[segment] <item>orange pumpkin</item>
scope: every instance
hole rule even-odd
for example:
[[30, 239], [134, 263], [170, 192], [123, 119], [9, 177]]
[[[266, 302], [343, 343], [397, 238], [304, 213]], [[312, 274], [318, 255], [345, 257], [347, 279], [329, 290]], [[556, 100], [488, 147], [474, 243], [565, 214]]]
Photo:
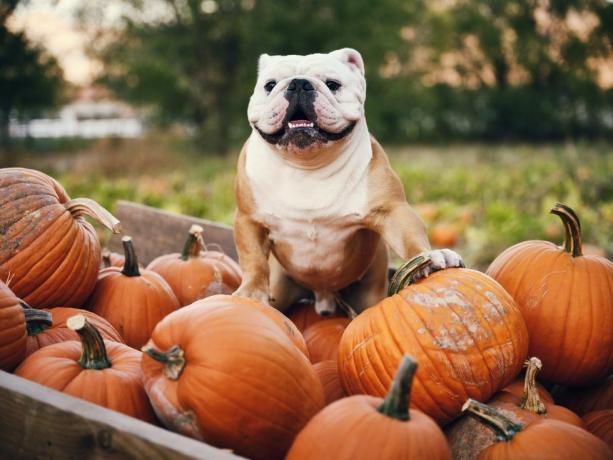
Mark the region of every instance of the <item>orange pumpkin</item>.
[[344, 331], [351, 321], [347, 318], [339, 318], [327, 319], [315, 323], [305, 330], [303, 334], [308, 350], [310, 359], [312, 363], [317, 363], [321, 361], [328, 360], [336, 361], [338, 354], [338, 345]]
[[408, 355], [402, 361], [385, 399], [363, 395], [353, 396], [339, 400], [326, 407], [311, 420], [296, 438], [287, 456], [287, 460], [318, 460], [327, 458], [336, 460], [409, 459], [429, 460], [434, 459], [451, 459], [449, 448], [440, 429], [434, 421], [420, 411], [409, 408], [411, 385], [417, 364]]
[[323, 390], [308, 360], [273, 321], [255, 309], [246, 308], [244, 304], [227, 302], [223, 307], [207, 308], [206, 304], [216, 297], [211, 297], [196, 302], [169, 315], [157, 325], [147, 346], [143, 348], [144, 354], [142, 365], [146, 389], [157, 414], [166, 427], [219, 447], [231, 449], [240, 455], [256, 459], [282, 459], [295, 435], [324, 404]]
[[84, 216], [92, 217], [115, 232], [119, 232], [119, 222], [110, 213], [93, 201], [85, 198], [70, 199], [60, 184], [52, 178], [38, 171], [21, 168], [0, 168], [0, 227], [2, 231], [2, 240], [11, 244], [0, 244], [0, 279], [11, 279], [11, 288], [15, 295], [34, 307], [39, 308], [61, 305], [82, 305], [94, 287], [100, 263], [100, 244], [94, 228], [85, 220]]
[[[22, 302], [7, 286], [4, 282], [0, 281], [0, 369], [9, 371], [15, 368], [26, 356], [27, 334], [24, 306]], [[46, 314], [47, 318], [51, 315]]]
[[323, 387], [325, 397], [326, 405], [328, 405], [333, 402], [344, 397], [345, 395], [339, 378], [337, 362], [334, 360], [324, 360], [313, 365], [313, 368]]
[[417, 374], [412, 401], [413, 405], [441, 423], [447, 423], [459, 415], [463, 401], [468, 397], [486, 400], [499, 389], [510, 383], [520, 370], [527, 353], [528, 337], [524, 322], [513, 300], [500, 285], [483, 273], [463, 268], [444, 269], [411, 284], [414, 273], [429, 263], [428, 257], [416, 256], [396, 272], [390, 286], [390, 296], [362, 313], [349, 324], [341, 339], [338, 358], [340, 377], [347, 394], [363, 393], [382, 396], [391, 380], [390, 376], [404, 353], [411, 353], [420, 361], [420, 368]]
[[155, 416], [143, 387], [140, 369], [141, 353], [123, 344], [111, 341], [104, 341], [96, 328], [82, 315], [77, 315], [67, 319], [68, 328], [79, 334], [80, 342], [71, 340], [47, 346], [37, 351], [24, 360], [22, 364], [16, 369], [15, 374], [59, 391], [149, 422], [155, 422]]
[[583, 388], [561, 387], [561, 386], [554, 387], [553, 391], [556, 401], [581, 416], [593, 411], [607, 409], [613, 409], [613, 375], [612, 375], [599, 385]]
[[203, 308], [211, 309], [216, 308], [223, 308], [228, 305], [241, 305], [247, 308], [254, 309], [263, 314], [275, 323], [287, 336], [294, 344], [305, 356], [309, 357], [309, 353], [303, 336], [293, 323], [282, 313], [278, 310], [270, 306], [253, 299], [244, 297], [237, 296], [223, 295], [222, 294], [211, 296], [206, 298], [206, 302], [199, 301], [195, 302]]
[[566, 232], [563, 248], [546, 241], [528, 241], [516, 244], [499, 255], [490, 266], [487, 273], [499, 282], [516, 301], [525, 319], [530, 337], [529, 354], [540, 357], [544, 366], [542, 377], [551, 382], [570, 385], [590, 385], [602, 380], [613, 371], [613, 304], [613, 263], [602, 257], [582, 255], [580, 222], [575, 213], [566, 206], [557, 203], [550, 211], [562, 219]]
[[583, 416], [583, 420], [587, 430], [607, 443], [612, 450], [613, 448], [613, 409], [606, 410], [602, 410], [591, 412]]
[[147, 342], [156, 324], [167, 315], [181, 307], [178, 300], [170, 287], [162, 277], [156, 273], [149, 270], [139, 270], [138, 261], [131, 238], [127, 236], [122, 239], [125, 253], [125, 263], [123, 269], [116, 267], [111, 267], [101, 270], [94, 290], [87, 304], [90, 310], [106, 319], [120, 334], [128, 345], [134, 348], [139, 348]]
[[[78, 334], [74, 331], [68, 328], [67, 321], [70, 317], [80, 314], [87, 318], [90, 323], [97, 328], [103, 339], [113, 341], [120, 343], [124, 343], [123, 339], [107, 320], [89, 311], [75, 308], [65, 307], [55, 307], [48, 310], [25, 309], [28, 336], [26, 350], [26, 356], [30, 355], [39, 349], [52, 344], [70, 340], [79, 340]], [[41, 314], [48, 314], [48, 318], [41, 318]]]
[[[538, 358], [532, 358], [525, 363], [527, 367], [524, 385], [524, 391], [519, 396], [504, 390], [496, 394], [488, 404], [491, 408], [495, 409], [514, 423], [528, 424], [540, 418], [554, 419], [580, 427], [584, 426], [580, 418], [569, 410], [551, 403], [542, 401], [535, 383], [535, 376], [542, 366]], [[466, 459], [475, 458], [483, 450], [496, 442], [496, 433], [476, 419], [467, 415], [457, 420], [445, 428], [445, 433], [455, 459]]]
[[478, 418], [480, 422], [488, 425], [496, 434], [496, 442], [480, 452], [478, 456], [479, 460], [540, 460], [546, 458], [561, 460], [609, 460], [613, 453], [603, 441], [581, 428], [555, 419], [537, 418], [533, 421], [523, 424], [514, 422], [496, 410], [475, 400], [469, 399], [464, 406], [463, 410]]
[[188, 305], [199, 299], [218, 294], [230, 294], [238, 288], [242, 279], [240, 268], [236, 262], [221, 252], [207, 249], [203, 239], [203, 228], [198, 225], [193, 225], [190, 230], [182, 252], [164, 255], [156, 258], [148, 265], [147, 269], [154, 271], [162, 276], [172, 288], [182, 305]]
[[456, 246], [459, 239], [459, 231], [455, 225], [443, 223], [439, 223], [432, 227], [429, 232], [429, 239], [433, 247], [447, 248]]
[[113, 266], [117, 267], [122, 268], [125, 262], [125, 257], [122, 255], [111, 251], [107, 249], [103, 249], [101, 255], [102, 264], [102, 268], [107, 268]]
[[338, 307], [332, 315], [328, 316], [323, 316], [316, 312], [314, 301], [310, 299], [304, 299], [295, 304], [285, 313], [290, 320], [296, 325], [300, 332], [304, 332], [309, 327], [315, 323], [324, 320], [336, 317], [344, 317], [343, 313]]

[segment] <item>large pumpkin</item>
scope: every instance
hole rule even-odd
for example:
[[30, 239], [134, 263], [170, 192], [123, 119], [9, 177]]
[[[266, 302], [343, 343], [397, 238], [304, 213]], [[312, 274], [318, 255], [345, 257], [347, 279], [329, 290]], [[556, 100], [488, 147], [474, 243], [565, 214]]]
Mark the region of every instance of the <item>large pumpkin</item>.
[[251, 458], [272, 460], [283, 458], [294, 437], [313, 415], [324, 406], [323, 390], [306, 356], [296, 348], [285, 332], [273, 321], [255, 309], [228, 302], [223, 307], [207, 308], [207, 303], [216, 297], [209, 297], [174, 312], [159, 323], [144, 351], [142, 366], [147, 391], [157, 414], [166, 427], [216, 446], [233, 450], [238, 454]]
[[413, 378], [417, 364], [408, 355], [402, 361], [385, 399], [364, 395], [353, 396], [339, 400], [328, 406], [316, 415], [297, 436], [287, 456], [287, 460], [309, 460], [332, 459], [336, 460], [409, 459], [431, 460], [438, 459], [451, 459], [449, 448], [440, 429], [432, 419], [418, 410], [409, 409], [410, 394]]
[[613, 263], [602, 257], [582, 255], [580, 222], [575, 213], [566, 206], [557, 203], [550, 211], [561, 218], [566, 231], [566, 237], [562, 248], [545, 241], [527, 241], [512, 246], [499, 255], [486, 272], [500, 283], [516, 301], [525, 319], [530, 337], [529, 354], [539, 356], [543, 363], [542, 377], [552, 382], [570, 385], [586, 385], [593, 384], [607, 377], [613, 370]]
[[545, 459], [568, 460], [610, 460], [613, 453], [608, 447], [605, 442], [583, 429], [573, 425], [553, 419], [537, 418], [530, 422], [524, 423], [516, 423], [491, 407], [473, 400], [468, 400], [464, 406], [464, 410], [477, 417], [480, 422], [486, 425], [496, 433], [496, 442], [480, 452], [478, 460], [540, 460]]
[[183, 306], [190, 304], [199, 299], [217, 294], [230, 294], [238, 288], [242, 278], [240, 268], [236, 262], [221, 252], [207, 249], [203, 239], [203, 227], [194, 224], [190, 229], [182, 252], [169, 254], [158, 257], [151, 262], [147, 268], [161, 275], [169, 284]]
[[[67, 322], [70, 317], [80, 314], [84, 316], [92, 325], [96, 327], [104, 340], [109, 340], [121, 343], [125, 343], [123, 339], [120, 335], [107, 320], [89, 311], [70, 307], [55, 307], [48, 310], [25, 309], [28, 336], [26, 348], [26, 356], [30, 355], [39, 349], [52, 344], [70, 340], [79, 340], [78, 334], [67, 326]], [[40, 316], [45, 313], [49, 315], [48, 319]]]
[[21, 300], [9, 289], [5, 283], [0, 280], [0, 369], [9, 371], [15, 368], [26, 356], [26, 348], [28, 337], [25, 320], [24, 306]]
[[162, 277], [156, 273], [149, 270], [140, 270], [131, 237], [127, 236], [122, 239], [125, 253], [125, 263], [123, 268], [113, 267], [106, 268], [100, 271], [99, 278], [91, 297], [87, 303], [90, 310], [106, 319], [120, 334], [128, 345], [138, 349], [146, 343], [157, 323], [167, 315], [181, 307], [178, 300], [170, 287]]
[[15, 374], [62, 392], [149, 422], [155, 422], [155, 416], [143, 387], [140, 369], [141, 352], [133, 349], [124, 344], [111, 341], [104, 341], [96, 328], [82, 315], [75, 315], [68, 320], [68, 327], [79, 335], [80, 341], [67, 341], [47, 346], [33, 353], [16, 369]]
[[35, 170], [19, 168], [0, 169], [0, 226], [2, 230], [0, 242], [0, 279], [11, 279], [11, 288], [16, 295], [33, 307], [40, 308], [58, 305], [82, 305], [94, 287], [100, 263], [100, 246], [95, 230], [83, 217], [90, 216], [115, 232], [119, 232], [119, 221], [94, 201], [84, 198], [70, 199], [60, 184], [52, 178]]
[[349, 394], [363, 393], [382, 396], [391, 382], [391, 377], [403, 354], [410, 353], [419, 361], [412, 401], [413, 405], [441, 423], [447, 423], [459, 415], [464, 401], [469, 397], [486, 400], [511, 381], [520, 370], [527, 353], [528, 338], [525, 324], [513, 300], [499, 284], [483, 273], [463, 268], [444, 269], [411, 284], [411, 279], [415, 272], [430, 262], [427, 257], [416, 256], [397, 272], [390, 286], [390, 296], [362, 313], [349, 324], [341, 339], [338, 358], [340, 375], [345, 391]]

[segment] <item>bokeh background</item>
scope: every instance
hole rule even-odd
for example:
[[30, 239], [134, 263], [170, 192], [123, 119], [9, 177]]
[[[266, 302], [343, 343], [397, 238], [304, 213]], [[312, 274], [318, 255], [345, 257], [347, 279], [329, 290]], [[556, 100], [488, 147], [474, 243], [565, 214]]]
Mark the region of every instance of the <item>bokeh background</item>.
[[556, 200], [573, 206], [582, 220], [588, 251], [613, 254], [613, 3], [603, 0], [522, 0], [518, 1], [434, 0], [275, 1], [269, 0], [109, 0], [102, 2], [71, 0], [0, 0], [0, 166], [24, 166], [37, 168], [56, 176], [73, 196], [90, 196], [111, 209], [120, 198], [231, 224], [234, 210], [233, 181], [237, 152], [249, 132], [245, 109], [255, 80], [257, 59], [260, 54], [307, 54], [349, 46], [360, 50], [366, 63], [368, 87], [366, 111], [370, 131], [384, 144], [413, 204], [429, 226], [434, 244], [457, 247], [471, 266], [483, 269], [503, 249], [526, 238], [562, 242], [562, 226], [547, 212]]

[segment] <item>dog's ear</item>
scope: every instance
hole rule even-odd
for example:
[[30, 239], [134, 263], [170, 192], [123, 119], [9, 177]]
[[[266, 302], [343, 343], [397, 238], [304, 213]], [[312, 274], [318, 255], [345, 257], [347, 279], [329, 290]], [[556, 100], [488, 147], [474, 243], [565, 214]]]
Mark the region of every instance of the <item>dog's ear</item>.
[[268, 54], [261, 54], [259, 58], [258, 65], [258, 74], [261, 74], [266, 67], [270, 62], [271, 58]]
[[342, 62], [347, 65], [353, 70], [358, 71], [362, 75], [366, 74], [365, 73], [364, 63], [361, 54], [357, 50], [350, 48], [344, 48], [331, 52], [330, 54]]

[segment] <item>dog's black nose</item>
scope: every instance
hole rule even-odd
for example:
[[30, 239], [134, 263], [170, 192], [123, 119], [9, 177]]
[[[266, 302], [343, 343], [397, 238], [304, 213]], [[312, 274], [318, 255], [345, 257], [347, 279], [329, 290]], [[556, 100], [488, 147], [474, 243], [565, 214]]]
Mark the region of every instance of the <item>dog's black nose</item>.
[[305, 79], [295, 79], [290, 82], [290, 83], [287, 88], [288, 91], [294, 91], [302, 89], [302, 90], [307, 91], [313, 91], [314, 89], [313, 85], [307, 80]]

